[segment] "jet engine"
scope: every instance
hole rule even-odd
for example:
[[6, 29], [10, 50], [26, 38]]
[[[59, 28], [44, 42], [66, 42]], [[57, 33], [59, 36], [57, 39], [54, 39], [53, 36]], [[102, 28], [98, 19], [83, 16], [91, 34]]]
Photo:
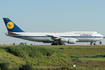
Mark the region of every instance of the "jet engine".
[[61, 42], [65, 42], [69, 44], [75, 44], [77, 40], [78, 39], [72, 38], [60, 38], [59, 41]]
[[78, 39], [68, 39], [68, 44], [75, 44], [77, 40]]

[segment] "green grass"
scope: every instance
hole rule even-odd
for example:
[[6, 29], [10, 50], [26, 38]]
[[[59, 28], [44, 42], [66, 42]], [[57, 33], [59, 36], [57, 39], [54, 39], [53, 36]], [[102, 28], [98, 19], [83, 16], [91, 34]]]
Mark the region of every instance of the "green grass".
[[23, 65], [29, 65], [33, 67], [34, 69], [37, 68], [73, 68], [74, 63], [75, 64], [79, 67], [77, 68], [81, 68], [81, 67], [86, 69], [90, 68], [94, 70], [94, 68], [105, 68], [104, 65], [105, 67], [105, 47], [104, 45], [92, 46], [87, 45], [87, 46], [80, 45], [78, 46], [74, 45], [70, 45], [64, 46], [66, 45], [60, 46], [35, 46], [21, 45], [17, 45], [15, 46], [0, 46], [0, 63], [4, 63], [8, 65], [7, 66], [11, 69], [15, 69], [15, 68], [19, 69]]
[[31, 46], [24, 45], [21, 45], [17, 46], [12, 46], [8, 48], [10, 50], [8, 51], [15, 55], [19, 57], [39, 57], [48, 56], [52, 56], [55, 52], [56, 54], [57, 50], [50, 48], [45, 47]]

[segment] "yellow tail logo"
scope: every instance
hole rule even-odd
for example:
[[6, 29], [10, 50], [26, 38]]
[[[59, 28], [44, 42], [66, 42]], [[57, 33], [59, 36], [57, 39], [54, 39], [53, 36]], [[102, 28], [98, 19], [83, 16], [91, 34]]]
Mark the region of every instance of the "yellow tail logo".
[[8, 22], [7, 24], [7, 28], [10, 29], [11, 29], [15, 26], [14, 25], [12, 22]]

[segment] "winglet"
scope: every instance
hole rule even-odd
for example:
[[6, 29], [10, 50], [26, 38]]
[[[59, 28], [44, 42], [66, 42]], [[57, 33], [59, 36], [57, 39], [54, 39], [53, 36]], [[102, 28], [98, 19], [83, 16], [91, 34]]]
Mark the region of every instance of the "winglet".
[[14, 23], [8, 18], [3, 18], [4, 21], [7, 28], [8, 32], [25, 32], [21, 29]]

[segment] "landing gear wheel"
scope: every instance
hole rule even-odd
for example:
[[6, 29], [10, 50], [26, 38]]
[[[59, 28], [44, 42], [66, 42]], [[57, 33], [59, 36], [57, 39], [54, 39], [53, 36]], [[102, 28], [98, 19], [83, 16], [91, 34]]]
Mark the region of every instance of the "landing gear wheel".
[[94, 45], [96, 45], [96, 42], [94, 42]]
[[58, 43], [58, 45], [64, 45], [62, 43]]
[[57, 43], [53, 43], [50, 45], [57, 45]]
[[100, 40], [99, 44], [101, 45], [102, 43]]

